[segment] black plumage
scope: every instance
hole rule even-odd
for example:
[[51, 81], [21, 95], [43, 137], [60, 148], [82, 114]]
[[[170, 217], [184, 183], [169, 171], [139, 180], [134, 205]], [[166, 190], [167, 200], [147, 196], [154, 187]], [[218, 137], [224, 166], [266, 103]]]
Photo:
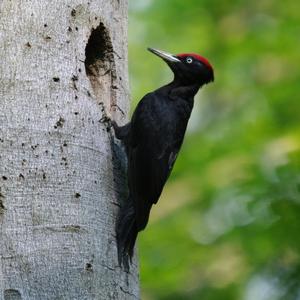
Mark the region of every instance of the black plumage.
[[202, 85], [214, 80], [213, 70], [207, 59], [195, 54], [185, 54], [173, 55], [150, 48], [149, 50], [165, 60], [174, 73], [174, 81], [144, 96], [134, 112], [131, 121], [123, 127], [118, 127], [116, 123], [112, 122], [117, 138], [122, 140], [125, 146], [128, 162], [128, 179], [129, 195], [127, 200], [120, 210], [116, 229], [117, 235], [119, 262], [128, 269], [129, 261], [132, 257], [137, 234], [146, 227], [152, 205], [157, 203], [166, 182], [170, 174], [183, 141], [188, 121], [190, 117], [194, 102], [194, 96]]

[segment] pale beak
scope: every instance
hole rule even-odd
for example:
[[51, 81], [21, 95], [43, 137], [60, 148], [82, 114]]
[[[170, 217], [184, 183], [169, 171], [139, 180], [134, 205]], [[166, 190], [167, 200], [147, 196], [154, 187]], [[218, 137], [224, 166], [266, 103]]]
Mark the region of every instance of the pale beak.
[[165, 61], [170, 62], [181, 62], [177, 57], [173, 55], [156, 49], [152, 48], [148, 48], [149, 51], [165, 60]]

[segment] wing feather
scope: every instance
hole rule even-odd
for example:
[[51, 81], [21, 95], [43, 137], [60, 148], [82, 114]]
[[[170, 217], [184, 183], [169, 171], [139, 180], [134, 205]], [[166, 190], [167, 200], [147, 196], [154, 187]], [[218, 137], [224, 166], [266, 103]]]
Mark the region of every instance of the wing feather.
[[[152, 94], [148, 94], [141, 101], [131, 121], [131, 128], [128, 152], [128, 179], [130, 194], [134, 201], [138, 229], [141, 230], [145, 227], [148, 221], [150, 210], [153, 204], [157, 203], [166, 182], [170, 174], [177, 156], [183, 138], [176, 136], [176, 131], [173, 124], [168, 124], [168, 116], [172, 121], [171, 117], [164, 114], [163, 103], [160, 103], [159, 109], [161, 110], [157, 111], [155, 101], [159, 100]], [[159, 122], [163, 117], [165, 122]], [[166, 111], [170, 111], [169, 107]]]

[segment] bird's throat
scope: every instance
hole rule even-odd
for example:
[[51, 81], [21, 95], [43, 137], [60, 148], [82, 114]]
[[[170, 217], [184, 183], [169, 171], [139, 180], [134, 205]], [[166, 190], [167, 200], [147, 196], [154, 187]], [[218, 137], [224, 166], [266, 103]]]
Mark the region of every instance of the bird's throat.
[[201, 86], [199, 83], [197, 83], [186, 85], [179, 81], [174, 80], [171, 84], [170, 94], [173, 95], [175, 95], [182, 98], [193, 98], [197, 93]]

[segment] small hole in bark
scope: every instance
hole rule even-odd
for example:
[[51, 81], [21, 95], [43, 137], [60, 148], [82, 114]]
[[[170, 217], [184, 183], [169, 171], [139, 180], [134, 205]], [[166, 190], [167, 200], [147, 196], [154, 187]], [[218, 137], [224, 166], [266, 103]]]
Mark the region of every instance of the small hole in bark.
[[85, 270], [89, 272], [93, 271], [93, 267], [91, 263], [86, 263], [85, 269], [87, 269]]
[[22, 299], [21, 295], [19, 291], [14, 289], [8, 289], [4, 291], [4, 300], [20, 300]]
[[86, 58], [85, 61], [85, 65], [86, 73], [90, 81], [96, 98], [98, 102], [104, 102], [107, 109], [109, 110], [112, 105], [115, 104], [116, 94], [112, 88], [115, 84], [116, 74], [115, 66], [112, 43], [109, 35], [109, 31], [105, 27], [103, 23], [99, 23], [101, 24], [95, 29], [93, 29], [89, 38], [85, 51]]
[[54, 126], [55, 130], [56, 129], [59, 127], [63, 127], [64, 122], [65, 124], [65, 119], [61, 117], [59, 119]]

